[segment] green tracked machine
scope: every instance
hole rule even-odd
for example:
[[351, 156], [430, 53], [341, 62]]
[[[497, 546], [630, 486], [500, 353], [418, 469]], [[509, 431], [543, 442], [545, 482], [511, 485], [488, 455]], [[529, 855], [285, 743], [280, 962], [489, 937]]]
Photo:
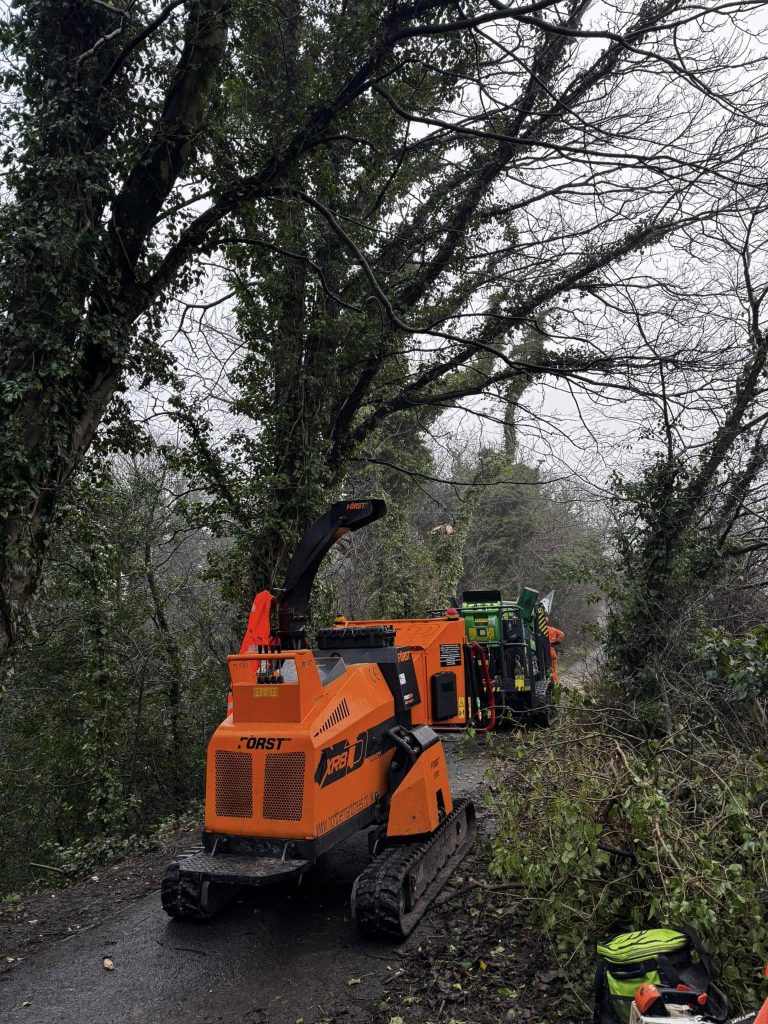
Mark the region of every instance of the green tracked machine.
[[[554, 689], [557, 683], [557, 665], [552, 653], [547, 601], [540, 601], [538, 591], [525, 587], [516, 601], [504, 600], [499, 590], [464, 591], [458, 610], [465, 621], [468, 641], [478, 643], [485, 649], [496, 698], [496, 716], [501, 721], [521, 715], [538, 724], [549, 727], [557, 718]], [[561, 639], [562, 635], [558, 630], [553, 633]]]

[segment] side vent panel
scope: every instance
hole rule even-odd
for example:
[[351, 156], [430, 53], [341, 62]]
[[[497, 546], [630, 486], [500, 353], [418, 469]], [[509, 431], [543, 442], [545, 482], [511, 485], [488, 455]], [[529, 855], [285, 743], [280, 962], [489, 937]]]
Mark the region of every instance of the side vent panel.
[[304, 779], [306, 763], [306, 752], [279, 752], [266, 754], [265, 764], [263, 804], [263, 818], [269, 820], [284, 820], [297, 821], [302, 818], [303, 812]]
[[349, 710], [346, 698], [342, 698], [340, 702], [332, 712], [327, 719], [314, 735], [317, 736], [327, 731], [337, 725], [345, 719], [349, 717]]
[[251, 818], [253, 814], [253, 787], [252, 758], [251, 754], [218, 750], [215, 753], [215, 807], [217, 816], [239, 818]]

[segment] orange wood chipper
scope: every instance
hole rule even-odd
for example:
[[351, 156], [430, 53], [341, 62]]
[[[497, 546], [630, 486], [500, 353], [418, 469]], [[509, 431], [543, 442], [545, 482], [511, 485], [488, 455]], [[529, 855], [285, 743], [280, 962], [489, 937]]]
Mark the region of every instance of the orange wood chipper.
[[[494, 685], [483, 645], [468, 641], [464, 620], [455, 610], [423, 619], [350, 622], [318, 630], [315, 649], [307, 649], [310, 591], [321, 561], [338, 538], [381, 518], [387, 510], [383, 500], [338, 502], [306, 532], [288, 566], [284, 588], [276, 598], [265, 592], [256, 597], [241, 652], [228, 658], [232, 694], [227, 716], [215, 732], [208, 747], [205, 816], [202, 845], [174, 859], [162, 882], [162, 905], [173, 918], [204, 920], [212, 915], [242, 886], [262, 886], [299, 877], [324, 853], [360, 829], [369, 830], [370, 863], [357, 878], [352, 891], [353, 916], [364, 933], [397, 938], [407, 936], [473, 843], [476, 816], [471, 801], [453, 799], [439, 730], [488, 729], [494, 726]], [[279, 627], [273, 631], [269, 621], [275, 603]]]

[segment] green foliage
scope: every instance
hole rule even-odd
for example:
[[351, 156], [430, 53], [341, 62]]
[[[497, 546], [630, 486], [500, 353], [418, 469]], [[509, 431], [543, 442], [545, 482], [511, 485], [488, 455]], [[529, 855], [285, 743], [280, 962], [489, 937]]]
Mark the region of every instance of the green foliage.
[[207, 553], [204, 535], [186, 533], [175, 509], [175, 496], [185, 485], [154, 460], [110, 466], [81, 478], [76, 487], [33, 609], [28, 640], [17, 652], [0, 698], [0, 864], [0, 889], [22, 884], [30, 877], [29, 860], [65, 865], [86, 865], [99, 856], [115, 856], [132, 836], [144, 833], [162, 818], [185, 809], [191, 800], [202, 795], [205, 742], [224, 712], [226, 696], [225, 656], [235, 644], [223, 626], [229, 612], [198, 573]]
[[[605, 634], [606, 649], [615, 672], [622, 677], [637, 677], [637, 688], [649, 686], [655, 696], [651, 657], [660, 647], [671, 654], [676, 665], [684, 663], [689, 653], [689, 644], [671, 645], [668, 627], [673, 613], [688, 609], [696, 539], [688, 532], [681, 534], [678, 524], [688, 509], [687, 489], [688, 474], [681, 460], [672, 460], [660, 456], [647, 465], [637, 480], [623, 480], [615, 476], [613, 501], [615, 516], [614, 538], [617, 560], [606, 582], [611, 602]], [[675, 631], [676, 641], [686, 636]]]
[[[333, 582], [338, 599], [336, 609], [353, 618], [422, 616], [430, 608], [443, 603], [448, 588], [443, 586], [444, 575], [450, 570], [421, 515], [424, 492], [418, 482], [420, 474], [429, 474], [434, 468], [432, 457], [418, 423], [410, 416], [394, 419], [391, 431], [376, 440], [377, 462], [358, 468], [346, 479], [347, 494], [383, 498], [387, 504], [387, 516], [340, 546], [324, 569], [322, 578]], [[395, 456], [402, 471], [394, 468]]]
[[[568, 730], [529, 736], [505, 759], [497, 777], [500, 830], [494, 842], [493, 874], [515, 884], [518, 899], [528, 919], [545, 928], [576, 989], [587, 995], [594, 966], [594, 943], [620, 931], [652, 925], [692, 924], [701, 934], [713, 955], [716, 971], [731, 996], [748, 1007], [755, 1004], [768, 936], [762, 895], [768, 883], [765, 795], [768, 790], [768, 762], [762, 755], [725, 749], [694, 735], [685, 722], [667, 740], [631, 743], [610, 731], [596, 706], [587, 700], [582, 707], [569, 707]], [[621, 851], [613, 855], [600, 847]]]
[[[130, 325], [145, 303], [122, 277], [113, 249], [114, 221], [110, 232], [110, 206], [137, 154], [137, 141], [162, 110], [162, 91], [174, 59], [179, 33], [172, 21], [156, 38], [151, 62], [141, 50], [106, 84], [107, 72], [124, 45], [123, 34], [115, 32], [117, 7], [70, 1], [33, 0], [4, 13], [0, 162], [4, 169], [0, 230], [0, 486], [0, 641], [13, 636], [36, 582], [54, 521], [54, 501], [63, 481], [69, 479], [125, 373], [140, 370], [146, 377], [167, 375], [168, 359], [147, 336], [140, 345]], [[132, 13], [147, 14], [153, 6], [140, 1]]]
[[599, 570], [604, 561], [604, 532], [599, 516], [590, 513], [577, 484], [546, 484], [539, 469], [518, 462], [502, 467], [496, 479], [482, 489], [463, 553], [463, 587], [498, 587], [505, 596], [515, 597], [523, 586], [534, 586], [542, 595], [554, 589], [553, 621], [567, 632], [568, 645], [593, 641], [587, 637], [588, 626], [595, 613], [593, 605], [603, 591]]
[[762, 627], [743, 637], [731, 637], [720, 631], [713, 631], [702, 637], [699, 660], [712, 693], [720, 692], [724, 701], [735, 703], [757, 700], [764, 701], [768, 696], [768, 627]]
[[[43, 847], [42, 855], [60, 865], [65, 879], [70, 880], [79, 878], [97, 868], [136, 853], [149, 850], [172, 831], [198, 826], [203, 814], [202, 800], [193, 800], [182, 813], [175, 813], [146, 828], [134, 832], [114, 831], [91, 839], [77, 838], [67, 846], [52, 844], [47, 848]], [[39, 879], [47, 889], [54, 880], [47, 874]]]
[[[371, 415], [371, 389], [383, 395], [398, 394], [409, 371], [409, 337], [388, 324], [356, 259], [325, 219], [306, 205], [300, 193], [310, 193], [353, 231], [353, 221], [366, 224], [361, 247], [369, 257], [379, 255], [379, 281], [394, 295], [414, 282], [415, 255], [422, 260], [422, 233], [396, 249], [391, 236], [392, 220], [404, 222], [406, 204], [418, 193], [439, 213], [439, 193], [452, 173], [441, 156], [442, 146], [409, 147], [411, 127], [375, 90], [349, 111], [337, 112], [334, 132], [350, 140], [344, 145], [307, 147], [300, 165], [286, 174], [280, 203], [254, 205], [237, 213], [237, 229], [248, 241], [226, 247], [227, 273], [235, 299], [238, 353], [228, 380], [233, 429], [217, 439], [181, 387], [175, 400], [190, 442], [180, 464], [210, 496], [198, 512], [216, 530], [224, 523], [235, 544], [213, 569], [229, 592], [242, 601], [258, 587], [279, 585], [287, 560], [304, 529], [338, 496], [362, 451], [350, 437], [359, 417]], [[275, 148], [317, 107], [318, 97], [331, 95], [348, 74], [355, 54], [366, 54], [381, 25], [374, 8], [348, 16], [331, 4], [318, 3], [285, 23], [277, 16], [245, 19], [235, 47], [237, 59], [224, 85], [230, 101], [217, 124], [224, 154], [218, 169], [228, 180], [235, 164], [241, 174], [252, 174], [260, 164], [265, 140]], [[439, 41], [407, 44], [401, 70], [387, 74], [387, 92], [393, 103], [410, 105], [417, 94], [420, 109], [444, 110], [457, 95], [457, 83], [473, 69], [484, 40], [471, 47], [458, 32]], [[424, 452], [412, 413], [390, 416], [385, 432], [372, 431], [368, 454], [383, 446], [406, 473]], [[457, 274], [474, 239], [471, 230], [476, 218], [467, 216], [443, 271]], [[423, 287], [424, 302], [417, 315], [426, 322], [440, 322], [444, 301]], [[415, 457], [390, 443], [405, 431], [415, 443]], [[457, 298], [472, 291], [465, 268], [465, 281], [456, 287]], [[422, 432], [439, 413], [426, 410], [419, 425]], [[383, 578], [378, 584], [383, 598], [390, 586]], [[244, 140], [233, 153], [231, 137]], [[398, 559], [381, 570], [396, 572]], [[409, 318], [417, 313], [413, 301], [407, 311]]]
[[[691, 468], [685, 455], [668, 454], [652, 458], [634, 481], [614, 477], [613, 493], [615, 558], [605, 566], [604, 582], [609, 608], [603, 635], [609, 670], [608, 684], [613, 694], [622, 693], [634, 725], [650, 733], [670, 730], [678, 712], [686, 713], [710, 694], [699, 689], [700, 672], [690, 681], [690, 666], [698, 664], [703, 639], [717, 611], [718, 593], [728, 602], [726, 570], [718, 538], [717, 495], [701, 488], [701, 480]], [[707, 708], [702, 710], [704, 720], [710, 716]]]
[[[403, 422], [376, 448], [378, 462], [356, 472], [349, 480], [350, 493], [375, 495], [387, 499], [389, 514], [336, 556], [325, 572], [334, 582], [340, 597], [340, 610], [351, 617], [423, 615], [428, 608], [442, 608], [468, 587], [499, 587], [506, 596], [514, 598], [523, 584], [538, 588], [542, 594], [556, 589], [554, 618], [568, 634], [569, 645], [586, 639], [586, 626], [593, 612], [589, 602], [595, 589], [588, 571], [601, 561], [602, 533], [598, 522], [590, 522], [580, 507], [578, 490], [542, 482], [537, 471], [519, 463], [510, 466], [505, 453], [487, 449], [455, 459], [450, 476], [455, 483], [441, 482], [435, 461], [419, 434]], [[394, 468], [395, 453], [405, 472]]]

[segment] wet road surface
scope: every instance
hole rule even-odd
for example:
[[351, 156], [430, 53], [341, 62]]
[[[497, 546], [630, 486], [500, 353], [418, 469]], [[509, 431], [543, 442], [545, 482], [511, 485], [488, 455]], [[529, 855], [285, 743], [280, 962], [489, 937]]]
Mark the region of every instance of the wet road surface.
[[[35, 1024], [162, 1024], [180, 1021], [214, 1024], [318, 1024], [322, 1021], [369, 1024], [382, 996], [386, 979], [398, 966], [401, 954], [396, 946], [362, 939], [349, 916], [349, 897], [353, 879], [367, 864], [367, 839], [362, 833], [333, 851], [296, 886], [275, 887], [250, 894], [212, 921], [199, 925], [170, 921], [161, 909], [158, 893], [145, 897], [97, 927], [75, 935], [22, 962], [0, 977], [0, 1022]], [[479, 796], [484, 764], [475, 757], [459, 760], [454, 741], [447, 743], [454, 794]], [[404, 948], [417, 945], [421, 923]], [[105, 956], [113, 961], [113, 971], [103, 969]]]

